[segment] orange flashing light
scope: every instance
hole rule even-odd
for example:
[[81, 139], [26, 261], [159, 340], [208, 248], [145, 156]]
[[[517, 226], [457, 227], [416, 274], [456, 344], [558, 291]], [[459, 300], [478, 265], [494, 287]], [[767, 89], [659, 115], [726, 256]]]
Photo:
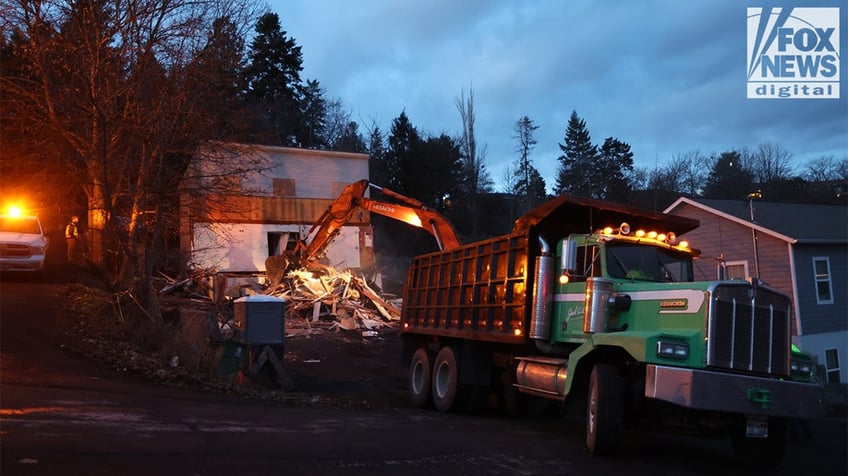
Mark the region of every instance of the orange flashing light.
[[7, 211], [8, 215], [12, 216], [13, 217], [19, 217], [23, 216], [23, 211], [21, 207], [14, 205], [12, 205], [8, 207]]

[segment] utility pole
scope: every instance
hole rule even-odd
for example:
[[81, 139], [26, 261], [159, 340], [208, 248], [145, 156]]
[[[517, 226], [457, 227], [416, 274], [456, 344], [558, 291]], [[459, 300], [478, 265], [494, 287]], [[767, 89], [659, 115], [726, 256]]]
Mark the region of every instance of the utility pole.
[[754, 259], [755, 276], [753, 277], [756, 281], [760, 281], [760, 274], [758, 254], [758, 240], [757, 231], [755, 227], [755, 220], [754, 216], [753, 199], [762, 199], [762, 191], [758, 189], [752, 192], [747, 195], [749, 207], [750, 219], [752, 226], [752, 235]]

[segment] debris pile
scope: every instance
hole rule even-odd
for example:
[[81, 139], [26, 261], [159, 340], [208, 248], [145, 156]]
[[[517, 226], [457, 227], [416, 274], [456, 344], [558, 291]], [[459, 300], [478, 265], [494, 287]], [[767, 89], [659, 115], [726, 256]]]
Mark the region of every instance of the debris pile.
[[[400, 318], [400, 300], [389, 296], [384, 296], [371, 287], [365, 279], [347, 271], [340, 271], [331, 267], [323, 267], [318, 271], [311, 271], [304, 268], [289, 271], [270, 286], [257, 284], [252, 287], [234, 279], [224, 285], [227, 278], [223, 274], [203, 273], [187, 279], [178, 280], [163, 276], [166, 282], [160, 289], [160, 295], [177, 294], [194, 302], [204, 301], [210, 304], [225, 297], [232, 299], [241, 295], [262, 294], [285, 298], [288, 302], [286, 308], [286, 335], [309, 335], [315, 332], [344, 330], [362, 333], [364, 337], [376, 335], [378, 329], [396, 326]], [[230, 316], [219, 315], [217, 320], [221, 331], [226, 337]]]
[[333, 268], [324, 268], [320, 274], [302, 269], [289, 272], [277, 286], [265, 290], [265, 294], [284, 298], [288, 300], [286, 320], [289, 333], [292, 324], [302, 320], [308, 332], [314, 324], [330, 321], [329, 330], [341, 329], [351, 331], [361, 331], [364, 336], [374, 335], [370, 333], [382, 327], [393, 327], [400, 320], [400, 312], [395, 301], [386, 299], [369, 286], [363, 278], [355, 276], [349, 271], [340, 272]]

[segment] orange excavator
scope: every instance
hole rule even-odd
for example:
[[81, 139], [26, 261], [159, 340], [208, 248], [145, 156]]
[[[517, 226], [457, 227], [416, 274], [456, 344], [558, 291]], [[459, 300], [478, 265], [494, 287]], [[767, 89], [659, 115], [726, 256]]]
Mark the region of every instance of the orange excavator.
[[[461, 245], [454, 228], [447, 218], [417, 200], [410, 198], [386, 188], [370, 183], [366, 178], [346, 186], [338, 197], [312, 226], [305, 236], [313, 236], [310, 242], [300, 241], [291, 256], [293, 265], [299, 264], [310, 268], [318, 265], [318, 261], [341, 228], [350, 220], [357, 208], [389, 217], [423, 229], [432, 234], [441, 250], [455, 249]], [[401, 202], [401, 204], [378, 201], [364, 196], [371, 186], [386, 196]]]

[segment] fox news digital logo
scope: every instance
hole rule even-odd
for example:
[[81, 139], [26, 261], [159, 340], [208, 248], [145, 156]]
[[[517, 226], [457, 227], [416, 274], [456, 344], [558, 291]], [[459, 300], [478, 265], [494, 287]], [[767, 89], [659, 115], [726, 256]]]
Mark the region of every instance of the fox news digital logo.
[[763, 7], [747, 9], [747, 98], [834, 99], [839, 99], [839, 43], [839, 7], [803, 7], [793, 8]]

